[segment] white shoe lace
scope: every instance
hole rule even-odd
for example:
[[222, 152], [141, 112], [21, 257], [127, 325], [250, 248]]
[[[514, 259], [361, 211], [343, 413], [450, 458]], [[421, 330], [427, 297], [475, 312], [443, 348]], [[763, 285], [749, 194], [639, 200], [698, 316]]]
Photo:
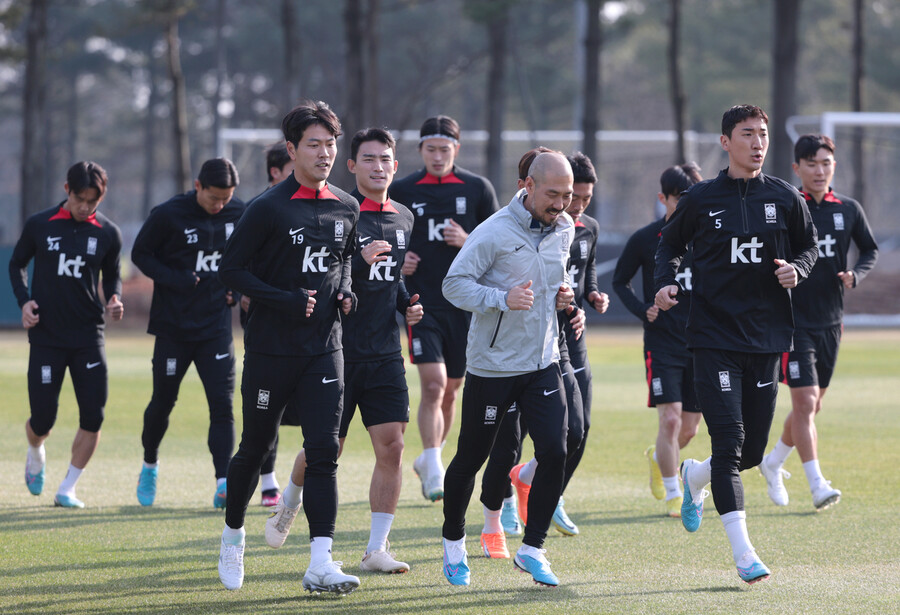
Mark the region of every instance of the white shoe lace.
[[223, 545], [222, 559], [225, 569], [231, 574], [241, 574], [243, 567], [243, 558], [244, 550], [242, 546], [236, 545], [228, 545]]
[[698, 497], [693, 498], [692, 502], [694, 506], [698, 506], [702, 504], [704, 499], [710, 495], [710, 492], [705, 488], [699, 491]]
[[281, 503], [279, 503], [280, 509], [274, 514], [274, 529], [280, 533], [284, 533], [288, 530], [299, 511], [299, 507], [296, 509], [292, 509]]

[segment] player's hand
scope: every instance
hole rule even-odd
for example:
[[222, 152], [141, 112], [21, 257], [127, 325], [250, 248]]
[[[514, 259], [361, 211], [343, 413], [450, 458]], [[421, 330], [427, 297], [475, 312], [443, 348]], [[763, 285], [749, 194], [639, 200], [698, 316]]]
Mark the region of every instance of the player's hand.
[[793, 266], [782, 259], [773, 259], [778, 268], [774, 272], [780, 285], [784, 288], [790, 289], [796, 287], [799, 281], [799, 277], [796, 270]]
[[601, 293], [593, 290], [588, 296], [588, 301], [598, 313], [603, 314], [607, 311], [610, 303], [609, 297], [607, 293]]
[[660, 289], [655, 296], [655, 305], [661, 310], [666, 311], [679, 303], [676, 297], [679, 290], [679, 285], [669, 285]]
[[377, 262], [387, 260], [388, 256], [383, 253], [390, 251], [392, 247], [390, 243], [384, 240], [375, 240], [366, 245], [360, 252], [364, 260], [369, 266]]
[[855, 278], [855, 274], [851, 271], [842, 271], [837, 274], [843, 284], [845, 288], [850, 289], [854, 288]]
[[574, 299], [574, 292], [568, 284], [564, 283], [560, 285], [556, 298], [556, 309], [559, 310], [565, 309]]
[[417, 269], [419, 263], [421, 259], [417, 254], [411, 251], [407, 251], [404, 258], [404, 262], [401, 268], [402, 275], [407, 276], [413, 275]]
[[316, 289], [307, 291], [308, 296], [306, 308], [305, 315], [308, 319], [312, 314], [314, 308], [316, 304], [316, 300], [313, 296], [317, 293]]
[[124, 314], [124, 306], [117, 294], [113, 294], [108, 302], [106, 306], [106, 312], [112, 320], [117, 321], [122, 319]]
[[424, 313], [424, 309], [421, 304], [415, 305], [419, 298], [419, 294], [414, 294], [409, 299], [410, 306], [406, 308], [406, 322], [408, 326], [413, 326], [422, 320]]
[[23, 328], [30, 329], [39, 323], [38, 306], [35, 300], [30, 300], [22, 305], [22, 320]]
[[226, 305], [230, 307], [230, 306], [234, 306], [236, 302], [234, 301], [233, 292], [230, 290], [226, 290], [225, 299]]
[[196, 287], [199, 283], [200, 281], [200, 277], [197, 273], [192, 271], [191, 274], [193, 276], [194, 280], [194, 286]]
[[647, 308], [646, 313], [647, 321], [650, 323], [654, 322], [657, 319], [659, 310], [660, 308], [654, 304]]
[[530, 280], [522, 284], [512, 287], [507, 294], [506, 301], [510, 310], [530, 310], [534, 302], [534, 294], [531, 288], [533, 282]]
[[443, 230], [443, 237], [446, 244], [454, 247], [461, 248], [468, 237], [468, 233], [456, 221], [449, 217], [446, 221], [446, 225]]
[[585, 311], [576, 307], [573, 303], [565, 308], [565, 309], [576, 340], [580, 339], [585, 329], [586, 319]]
[[353, 302], [352, 297], [343, 295], [340, 291], [337, 296], [337, 300], [340, 304], [340, 308], [344, 315], [348, 315], [352, 309]]
[[248, 296], [244, 295], [243, 294], [240, 300], [240, 308], [245, 311], [249, 311], [250, 302], [251, 300]]

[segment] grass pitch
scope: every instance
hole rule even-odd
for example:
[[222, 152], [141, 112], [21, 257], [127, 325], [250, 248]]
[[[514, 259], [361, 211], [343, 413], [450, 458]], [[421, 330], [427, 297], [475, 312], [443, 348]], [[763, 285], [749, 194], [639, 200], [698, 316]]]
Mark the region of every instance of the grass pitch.
[[[393, 551], [413, 568], [407, 575], [385, 576], [361, 573], [361, 589], [343, 598], [308, 596], [300, 585], [309, 557], [305, 524], [301, 518], [282, 550], [269, 550], [262, 536], [266, 514], [255, 494], [248, 512], [244, 587], [235, 593], [223, 590], [215, 570], [224, 515], [211, 508], [215, 478], [205, 439], [208, 423], [204, 393], [193, 369], [188, 372], [162, 448], [157, 504], [147, 509], [136, 504], [135, 489], [142, 453], [140, 441], [142, 414], [150, 396], [151, 336], [113, 329], [107, 343], [111, 389], [100, 447], [77, 487], [88, 508], [74, 511], [52, 508], [53, 495], [68, 466], [69, 448], [78, 420], [71, 385], [64, 384], [59, 419], [47, 444], [48, 474], [43, 496], [30, 496], [24, 484], [27, 342], [22, 331], [0, 333], [0, 614], [141, 614], [349, 612], [552, 613], [896, 613], [900, 602], [900, 479], [900, 425], [895, 414], [900, 393], [900, 331], [846, 331], [837, 371], [817, 422], [823, 472], [844, 494], [835, 508], [815, 514], [798, 455], [788, 459], [790, 506], [778, 509], [767, 500], [765, 482], [755, 469], [744, 473], [749, 529], [753, 543], [773, 574], [767, 582], [748, 587], [738, 579], [723, 530], [710, 498], [703, 527], [696, 535], [685, 532], [678, 521], [664, 517], [664, 505], [650, 496], [644, 449], [655, 440], [656, 414], [645, 405], [646, 395], [639, 329], [593, 330], [588, 340], [595, 379], [589, 449], [565, 496], [568, 511], [582, 533], [567, 539], [553, 531], [544, 546], [562, 585], [554, 590], [539, 589], [508, 562], [480, 558], [481, 507], [476, 494], [469, 509], [467, 532], [473, 585], [454, 589], [442, 578], [440, 542], [441, 506], [424, 501], [410, 463], [422, 449], [415, 421], [419, 385], [414, 367], [409, 374], [413, 410], [405, 455], [404, 486], [391, 537]], [[368, 485], [373, 457], [366, 432], [357, 419], [351, 429], [339, 469], [340, 504], [334, 553], [354, 575], [368, 539]], [[284, 483], [301, 440], [299, 428], [283, 427], [277, 476]], [[683, 456], [706, 457], [710, 449], [703, 426], [700, 434], [683, 452]], [[789, 395], [782, 389], [770, 442], [777, 438], [789, 405]], [[447, 464], [455, 449], [455, 433], [443, 453]]]

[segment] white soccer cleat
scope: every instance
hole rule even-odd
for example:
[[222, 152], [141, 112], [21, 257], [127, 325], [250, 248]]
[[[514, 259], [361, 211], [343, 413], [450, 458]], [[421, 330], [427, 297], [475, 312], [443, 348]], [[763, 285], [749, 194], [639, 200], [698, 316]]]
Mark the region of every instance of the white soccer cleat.
[[785, 478], [789, 479], [792, 475], [782, 467], [773, 470], [768, 465], [765, 457], [758, 467], [761, 474], [766, 479], [768, 494], [773, 503], [779, 506], [784, 506], [788, 505], [789, 499], [788, 493], [783, 482]]
[[286, 506], [283, 497], [274, 507], [269, 517], [266, 522], [265, 533], [265, 538], [268, 545], [273, 548], [280, 548], [285, 542], [295, 518], [300, 510], [301, 506], [292, 509]]
[[220, 579], [227, 590], [236, 590], [241, 588], [243, 582], [244, 574], [243, 556], [244, 554], [244, 543], [243, 539], [239, 545], [230, 545], [226, 543], [223, 536], [221, 543], [218, 570]]
[[328, 561], [314, 568], [307, 569], [302, 581], [303, 588], [311, 592], [327, 592], [341, 594], [347, 594], [359, 587], [360, 582], [358, 577], [343, 573], [341, 569], [342, 562]]
[[817, 511], [822, 511], [838, 503], [842, 495], [841, 491], [830, 486], [830, 481], [826, 481], [821, 483], [818, 489], [812, 492], [813, 504]]
[[432, 502], [443, 499], [443, 473], [427, 474], [425, 464], [421, 457], [414, 459], [413, 467], [414, 471], [421, 481], [422, 494], [424, 498]]
[[381, 572], [391, 574], [409, 572], [410, 566], [404, 562], [397, 561], [390, 552], [388, 542], [385, 549], [365, 554], [359, 566], [361, 570], [371, 572]]

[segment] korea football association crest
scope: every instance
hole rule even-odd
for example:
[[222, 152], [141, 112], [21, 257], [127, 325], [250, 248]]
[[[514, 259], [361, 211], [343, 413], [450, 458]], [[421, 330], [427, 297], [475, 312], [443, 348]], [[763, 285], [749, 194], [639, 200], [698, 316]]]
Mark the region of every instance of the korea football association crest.
[[398, 229], [396, 231], [397, 247], [400, 249], [406, 249], [405, 234], [403, 230]]
[[96, 255], [98, 243], [96, 237], [88, 237], [86, 251], [87, 255]]
[[788, 367], [789, 379], [796, 380], [800, 378], [800, 369], [798, 361], [788, 361]]
[[270, 397], [270, 391], [268, 390], [259, 389], [258, 392], [257, 404], [257, 408], [263, 410], [267, 410], [269, 405]]
[[835, 230], [843, 231], [845, 227], [844, 226], [844, 219], [842, 213], [834, 213], [833, 218]]
[[484, 424], [489, 425], [495, 424], [497, 419], [498, 410], [497, 406], [489, 405], [485, 407], [485, 419]]
[[334, 236], [335, 240], [342, 240], [344, 236], [344, 224], [342, 220], [336, 220], [335, 223], [335, 229]]
[[655, 396], [661, 396], [663, 393], [663, 388], [662, 383], [660, 378], [656, 377], [651, 379], [651, 384], [654, 397]]
[[226, 241], [229, 239], [233, 232], [234, 228], [234, 223], [228, 222], [225, 225], [225, 237]]
[[723, 392], [727, 391], [731, 391], [730, 375], [729, 371], [721, 371], [718, 372], [720, 387]]
[[456, 197], [456, 215], [465, 215], [467, 210], [467, 201], [466, 197]]
[[563, 232], [560, 237], [561, 237], [561, 250], [563, 254], [568, 254], [569, 250], [569, 235]]
[[765, 216], [765, 220], [767, 224], [772, 224], [777, 223], [777, 208], [775, 203], [765, 203], [764, 208]]
[[580, 251], [580, 255], [583, 260], [588, 258], [588, 242], [585, 240], [580, 240], [579, 243]]

